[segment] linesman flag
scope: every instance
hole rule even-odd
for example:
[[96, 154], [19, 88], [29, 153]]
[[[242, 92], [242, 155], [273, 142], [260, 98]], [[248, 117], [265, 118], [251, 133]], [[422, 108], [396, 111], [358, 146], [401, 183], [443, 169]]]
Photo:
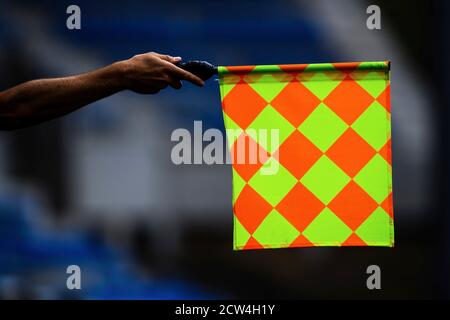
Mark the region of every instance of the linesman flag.
[[223, 114], [232, 163], [233, 190], [232, 195], [234, 225], [234, 250], [320, 246], [394, 246], [392, 189], [390, 98], [390, 62], [358, 62], [353, 63], [240, 66], [218, 67]]

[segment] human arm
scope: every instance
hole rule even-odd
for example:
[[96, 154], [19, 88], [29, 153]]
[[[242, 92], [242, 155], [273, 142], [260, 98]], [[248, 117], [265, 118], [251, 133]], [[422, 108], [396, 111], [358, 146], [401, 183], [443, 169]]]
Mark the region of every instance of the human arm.
[[178, 89], [182, 87], [181, 80], [186, 80], [203, 87], [204, 82], [196, 76], [176, 66], [175, 63], [180, 61], [180, 58], [154, 53], [148, 53], [134, 56], [130, 59], [117, 62], [105, 67], [83, 74], [60, 78], [32, 80], [24, 83], [0, 93], [0, 130], [14, 130], [30, 126], [63, 116], [96, 101], [124, 90], [129, 90], [143, 94], [154, 94], [169, 86]]

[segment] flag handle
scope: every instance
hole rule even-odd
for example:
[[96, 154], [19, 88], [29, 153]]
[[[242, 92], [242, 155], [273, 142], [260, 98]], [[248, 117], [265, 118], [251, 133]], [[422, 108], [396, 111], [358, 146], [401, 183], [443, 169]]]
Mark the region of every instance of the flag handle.
[[213, 76], [214, 75], [218, 73], [218, 71], [217, 67], [208, 62], [204, 61], [191, 61], [185, 62], [181, 61], [181, 62], [176, 63], [177, 66], [183, 69], [192, 73], [197, 76], [203, 80], [207, 80]]

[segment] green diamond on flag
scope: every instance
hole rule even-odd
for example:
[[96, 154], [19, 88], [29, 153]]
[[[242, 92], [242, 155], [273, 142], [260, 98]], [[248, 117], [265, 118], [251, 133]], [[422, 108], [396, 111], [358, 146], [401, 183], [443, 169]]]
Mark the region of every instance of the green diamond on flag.
[[251, 235], [248, 232], [242, 225], [236, 217], [234, 217], [234, 244], [235, 248], [241, 248], [245, 246]]
[[352, 230], [329, 209], [325, 208], [313, 221], [304, 231], [303, 234], [308, 240], [314, 243], [317, 243], [322, 246], [331, 245], [339, 245], [345, 241], [351, 234]]
[[362, 79], [355, 79], [356, 82], [375, 98], [376, 98], [386, 89], [387, 83], [384, 81], [376, 81], [384, 77], [384, 74], [380, 74], [379, 72], [370, 72], [365, 75], [364, 75]]
[[[232, 198], [234, 222], [234, 250], [240, 250], [314, 246], [379, 246], [392, 247], [394, 243], [394, 227], [392, 195], [391, 137], [390, 95], [385, 93], [390, 84], [390, 62], [363, 62], [312, 64], [218, 67], [224, 122], [231, 151], [236, 152], [230, 159], [255, 159], [253, 152], [264, 151], [257, 163], [232, 163], [233, 187]], [[250, 137], [246, 148], [231, 148], [242, 133]], [[307, 101], [316, 100], [315, 104], [301, 104], [302, 96]]]
[[[287, 82], [282, 81], [278, 81], [273, 75], [273, 73], [260, 73], [261, 69], [267, 69], [267, 66], [261, 68], [261, 66], [256, 66], [249, 75], [246, 80], [253, 89], [262, 97], [269, 103], [278, 95], [287, 84]], [[276, 66], [270, 66], [271, 69], [278, 69], [278, 71], [282, 71]]]
[[361, 170], [354, 178], [354, 181], [361, 187], [377, 202], [381, 204], [388, 196], [390, 192], [389, 188], [386, 187], [385, 182], [386, 179], [381, 179], [382, 176], [387, 176], [391, 174], [390, 170], [390, 166], [383, 157], [378, 154], [376, 154]]
[[334, 162], [324, 155], [319, 159], [303, 177], [300, 181], [310, 191], [325, 204], [327, 204], [346, 186], [350, 179], [343, 170], [338, 167]]
[[386, 143], [389, 138], [390, 140], [390, 118], [387, 114], [385, 108], [378, 102], [374, 101], [364, 113], [352, 124], [352, 128], [365, 140], [376, 150], [380, 150]]
[[355, 234], [365, 241], [369, 245], [375, 245], [385, 243], [391, 241], [393, 233], [393, 227], [392, 218], [380, 207], [378, 207], [359, 227], [355, 232]]
[[299, 127], [299, 131], [302, 133], [322, 151], [325, 152], [349, 126], [329, 108], [325, 104], [321, 103]]
[[256, 141], [266, 150], [270, 153], [272, 153], [277, 150], [280, 146], [289, 136], [295, 129], [288, 121], [275, 110], [272, 106], [268, 105], [246, 129], [246, 133]]
[[[293, 187], [297, 183], [297, 179], [274, 158], [270, 158], [265, 165], [266, 171], [261, 170], [254, 175], [249, 181], [248, 184], [273, 206], [276, 206]], [[274, 173], [271, 172], [272, 169]]]
[[[307, 81], [303, 83], [307, 88], [321, 100], [323, 100], [339, 85], [340, 81], [333, 81], [329, 78], [334, 78], [330, 75], [335, 75], [336, 69], [330, 64], [320, 64], [319, 68], [326, 69], [328, 72], [320, 72], [313, 73], [312, 77]], [[304, 71], [319, 69], [314, 65], [309, 65]]]
[[301, 233], [293, 226], [279, 213], [274, 209], [269, 214], [264, 220], [258, 228], [253, 234], [253, 237], [264, 247], [268, 247], [268, 248], [281, 246], [288, 247]]

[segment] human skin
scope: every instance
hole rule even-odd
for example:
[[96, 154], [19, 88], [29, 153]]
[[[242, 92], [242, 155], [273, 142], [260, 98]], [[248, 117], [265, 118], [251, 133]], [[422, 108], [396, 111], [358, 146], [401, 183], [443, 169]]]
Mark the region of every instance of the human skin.
[[198, 86], [204, 86], [203, 80], [191, 73], [180, 68], [175, 65], [182, 58], [150, 52], [145, 54], [137, 55], [127, 60], [119, 61], [105, 67], [83, 74], [60, 78], [32, 80], [9, 89], [0, 93], [0, 130], [14, 130], [24, 128], [66, 115], [91, 103], [109, 96], [121, 91], [129, 90], [142, 94], [155, 94], [169, 86], [179, 90], [182, 86], [182, 80], [186, 80]]

